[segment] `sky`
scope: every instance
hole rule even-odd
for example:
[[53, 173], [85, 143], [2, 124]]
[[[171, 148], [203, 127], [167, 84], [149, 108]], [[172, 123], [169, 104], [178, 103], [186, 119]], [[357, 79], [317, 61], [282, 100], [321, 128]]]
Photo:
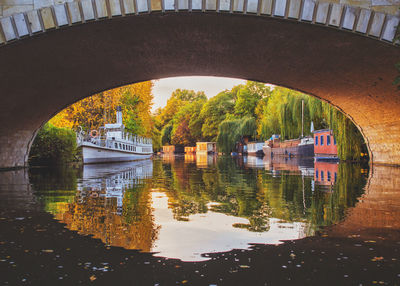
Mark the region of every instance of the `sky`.
[[154, 82], [153, 92], [154, 96], [154, 103], [151, 111], [155, 111], [157, 108], [165, 106], [173, 91], [179, 88], [182, 89], [187, 89], [197, 91], [204, 91], [207, 97], [209, 98], [213, 97], [222, 91], [227, 89], [230, 90], [233, 86], [246, 83], [245, 80], [229, 78], [217, 77], [193, 76], [188, 77], [181, 77], [167, 78], [156, 80]]

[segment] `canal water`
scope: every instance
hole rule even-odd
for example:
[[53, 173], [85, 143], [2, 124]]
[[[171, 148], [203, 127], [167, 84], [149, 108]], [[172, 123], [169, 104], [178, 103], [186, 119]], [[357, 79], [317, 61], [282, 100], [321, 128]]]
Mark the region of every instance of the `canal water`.
[[292, 158], [225, 157], [208, 155], [157, 156], [150, 160], [125, 163], [88, 165], [78, 168], [34, 168], [0, 173], [0, 285], [108, 285], [113, 282], [119, 285], [378, 285], [400, 285], [400, 169], [396, 168], [327, 162], [317, 162]]

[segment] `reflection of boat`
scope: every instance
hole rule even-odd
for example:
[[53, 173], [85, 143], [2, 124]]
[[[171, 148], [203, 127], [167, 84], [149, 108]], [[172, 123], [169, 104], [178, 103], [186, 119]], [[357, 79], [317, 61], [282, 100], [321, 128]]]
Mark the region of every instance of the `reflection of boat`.
[[264, 168], [265, 163], [264, 162], [262, 157], [254, 156], [244, 156], [243, 159], [244, 164], [246, 167], [255, 168]]
[[93, 198], [102, 197], [113, 200], [116, 200], [117, 214], [121, 214], [123, 205], [123, 197], [126, 189], [138, 184], [144, 179], [151, 178], [153, 170], [153, 164], [152, 160], [145, 160], [134, 162], [108, 165], [104, 164], [98, 165], [85, 165], [83, 169], [83, 177], [82, 182], [78, 185], [78, 189], [80, 192], [81, 202], [88, 196]]
[[185, 154], [184, 159], [185, 163], [192, 163], [196, 162], [196, 154]]
[[151, 201], [151, 197], [148, 189], [150, 185], [147, 179], [153, 177], [153, 160], [143, 160], [138, 161], [115, 164], [107, 164], [85, 165], [83, 169], [83, 178], [78, 184], [78, 195], [75, 200], [70, 201], [65, 205], [57, 209], [56, 218], [66, 225], [68, 229], [76, 231], [80, 234], [92, 236], [96, 239], [100, 239], [106, 245], [121, 247], [128, 249], [139, 249], [145, 251], [151, 251], [160, 227], [154, 224], [152, 210], [148, 208]]
[[314, 165], [315, 170], [314, 179], [316, 183], [317, 184], [323, 186], [329, 186], [327, 187], [333, 186], [336, 182], [337, 180], [339, 163], [337, 162], [330, 162], [316, 161]]
[[295, 157], [284, 157], [280, 156], [274, 157], [269, 157], [265, 156], [264, 158], [253, 156], [247, 156], [243, 158], [244, 166], [252, 168], [262, 168], [268, 170], [272, 172], [279, 173], [279, 171], [288, 171], [294, 174], [300, 174], [307, 177], [314, 177], [314, 162], [313, 158]]
[[305, 175], [313, 175], [313, 158], [291, 157], [282, 157], [278, 156], [276, 157], [264, 157], [263, 161], [266, 170], [274, 170], [278, 171], [283, 170], [290, 171], [296, 173], [301, 173]]
[[216, 156], [212, 154], [202, 153], [196, 153], [196, 165], [198, 168], [202, 168], [211, 166], [215, 164], [216, 164]]
[[122, 122], [122, 116], [121, 107], [117, 107], [116, 121], [118, 122], [111, 124], [105, 124], [103, 135], [100, 134], [100, 131], [92, 130], [89, 135], [85, 136], [82, 132], [77, 136], [78, 146], [82, 148], [83, 163], [96, 163], [113, 162], [130, 161], [149, 158], [153, 152], [152, 143], [151, 139], [141, 137], [128, 133], [124, 131], [124, 126]]

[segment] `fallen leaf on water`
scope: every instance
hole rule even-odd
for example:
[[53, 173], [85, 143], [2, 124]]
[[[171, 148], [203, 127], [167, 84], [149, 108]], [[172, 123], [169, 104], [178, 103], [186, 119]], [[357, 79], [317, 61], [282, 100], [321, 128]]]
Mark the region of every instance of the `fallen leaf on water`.
[[367, 243], [376, 243], [376, 241], [372, 240], [368, 240], [363, 242]]
[[239, 265], [239, 267], [244, 268], [250, 268], [250, 266], [246, 265]]
[[381, 261], [385, 258], [381, 257], [374, 257], [374, 258], [370, 260], [372, 261]]
[[42, 252], [49, 253], [51, 253], [55, 251], [51, 249], [50, 249], [43, 249]]
[[183, 280], [182, 283], [183, 284], [187, 283], [189, 281], [187, 280]]
[[90, 276], [89, 280], [90, 278], [90, 281], [93, 281], [97, 279], [98, 278], [94, 275]]

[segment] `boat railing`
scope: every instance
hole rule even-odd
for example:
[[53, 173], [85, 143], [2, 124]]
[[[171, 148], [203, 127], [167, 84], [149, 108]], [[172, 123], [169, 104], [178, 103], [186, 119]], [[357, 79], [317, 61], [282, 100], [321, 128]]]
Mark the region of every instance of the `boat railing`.
[[[99, 146], [106, 147], [111, 144], [119, 140], [111, 139], [107, 139], [107, 136], [104, 134], [100, 134], [96, 136], [92, 136], [90, 133], [86, 133], [81, 130], [77, 133], [77, 141], [78, 145], [83, 143], [84, 142], [89, 142]], [[130, 142], [134, 144], [135, 145], [151, 145], [152, 143], [152, 139], [139, 136], [132, 135], [128, 133], [125, 133], [123, 137], [122, 135], [122, 140], [125, 140]]]

